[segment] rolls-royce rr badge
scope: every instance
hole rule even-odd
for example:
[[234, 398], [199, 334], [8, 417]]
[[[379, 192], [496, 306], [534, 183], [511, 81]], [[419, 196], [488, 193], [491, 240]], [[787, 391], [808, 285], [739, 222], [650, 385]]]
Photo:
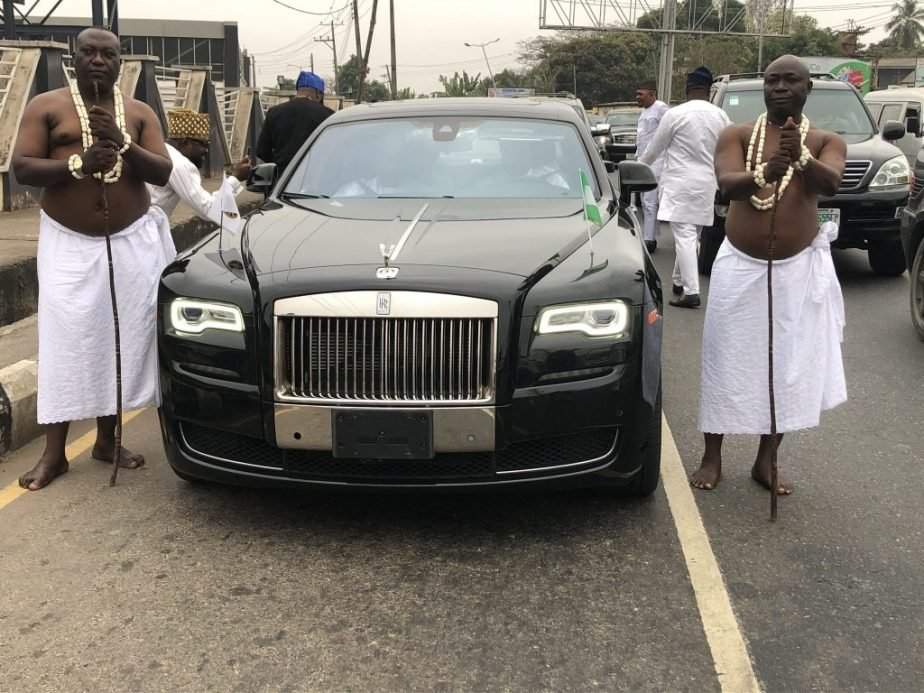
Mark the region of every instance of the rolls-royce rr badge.
[[377, 294], [376, 314], [382, 316], [386, 316], [390, 314], [391, 302], [391, 292], [381, 292]]

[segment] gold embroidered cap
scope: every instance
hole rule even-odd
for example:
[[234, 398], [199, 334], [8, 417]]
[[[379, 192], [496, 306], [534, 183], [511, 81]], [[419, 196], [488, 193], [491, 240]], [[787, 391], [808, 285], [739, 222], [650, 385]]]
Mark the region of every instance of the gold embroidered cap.
[[209, 139], [210, 124], [208, 114], [200, 113], [187, 109], [176, 108], [167, 111], [168, 121], [169, 137], [175, 139], [194, 139], [208, 143]]

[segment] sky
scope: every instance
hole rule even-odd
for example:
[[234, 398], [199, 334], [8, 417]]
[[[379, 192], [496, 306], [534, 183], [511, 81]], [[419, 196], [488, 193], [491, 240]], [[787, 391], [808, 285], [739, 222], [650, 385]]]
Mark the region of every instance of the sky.
[[[481, 49], [463, 45], [501, 39], [486, 48], [491, 67], [495, 72], [517, 65], [518, 43], [539, 35], [553, 35], [539, 30], [540, 0], [394, 0], [399, 87], [410, 87], [420, 94], [440, 90], [438, 76], [464, 70], [488, 76]], [[122, 17], [232, 21], [238, 22], [241, 45], [256, 57], [259, 86], [273, 86], [277, 75], [295, 76], [300, 68], [306, 68], [313, 52], [316, 71], [328, 79], [333, 73], [331, 48], [313, 40], [329, 33], [330, 16], [310, 16], [268, 0], [119, 0], [119, 12]], [[814, 15], [822, 25], [842, 28], [850, 17], [862, 25], [881, 27], [861, 39], [865, 42], [879, 40], [893, 0], [865, 0], [848, 4], [845, 0], [795, 0], [796, 13]], [[385, 65], [390, 62], [388, 0], [380, 0], [370, 62], [371, 77], [385, 81]], [[350, 10], [335, 12], [338, 55], [347, 58], [355, 52], [355, 35], [349, 22]], [[280, 0], [294, 8], [323, 13], [350, 5], [352, 0]], [[89, 16], [91, 0], [64, 0], [56, 14], [60, 16]], [[361, 22], [364, 42], [373, 0], [360, 0]], [[33, 14], [45, 14], [57, 0], [39, 0]]]

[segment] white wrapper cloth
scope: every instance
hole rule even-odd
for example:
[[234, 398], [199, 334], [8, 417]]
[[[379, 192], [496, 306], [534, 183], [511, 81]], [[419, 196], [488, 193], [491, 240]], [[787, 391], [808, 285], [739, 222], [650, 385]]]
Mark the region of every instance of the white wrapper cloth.
[[[774, 326], [774, 379], [778, 432], [783, 433], [818, 426], [821, 412], [845, 402], [847, 397], [841, 350], [845, 320], [843, 297], [831, 258], [830, 243], [838, 236], [835, 224], [825, 223], [811, 246], [793, 257], [773, 262]], [[726, 239], [718, 252], [712, 271], [703, 336], [700, 430], [707, 433], [736, 434], [769, 434], [771, 421], [768, 388], [768, 329], [767, 262], [742, 253]]]
[[[39, 350], [37, 420], [43, 424], [91, 418], [116, 414], [115, 350], [106, 243], [105, 237], [91, 237], [68, 229], [42, 212], [37, 262], [40, 294], [38, 312]], [[176, 254], [167, 217], [159, 208], [153, 208], [129, 227], [111, 235], [111, 242], [120, 325], [123, 398], [124, 409], [129, 410], [160, 404], [156, 344], [156, 302], [160, 274]]]

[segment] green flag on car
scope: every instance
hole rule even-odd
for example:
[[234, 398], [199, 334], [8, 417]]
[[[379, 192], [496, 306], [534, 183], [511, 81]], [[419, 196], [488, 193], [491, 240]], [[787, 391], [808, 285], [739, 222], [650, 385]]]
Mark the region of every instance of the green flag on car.
[[584, 215], [586, 220], [598, 226], [602, 226], [602, 217], [594, 195], [593, 189], [587, 176], [583, 170], [579, 170], [580, 178], [584, 201]]

